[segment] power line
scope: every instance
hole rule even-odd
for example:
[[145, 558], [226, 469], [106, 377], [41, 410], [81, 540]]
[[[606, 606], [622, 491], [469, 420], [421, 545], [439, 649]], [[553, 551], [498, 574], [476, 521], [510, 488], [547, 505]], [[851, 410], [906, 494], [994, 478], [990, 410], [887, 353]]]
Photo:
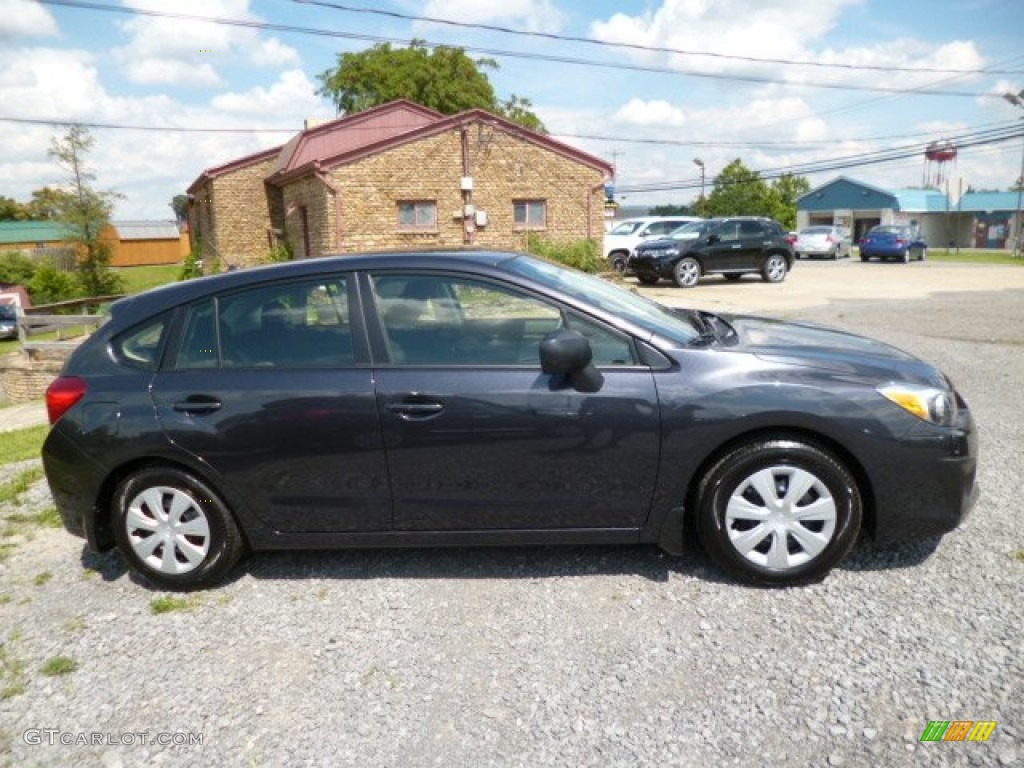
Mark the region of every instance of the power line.
[[0, 122], [55, 126], [74, 124], [90, 128], [160, 132], [189, 133], [280, 133], [295, 134], [299, 130], [295, 128], [263, 128], [259, 127], [239, 128], [210, 127], [206, 128], [165, 126], [154, 126], [90, 122], [73, 119], [62, 119], [62, 120], [0, 116]]
[[[847, 91], [862, 91], [895, 94], [909, 94], [969, 98], [999, 98], [998, 93], [937, 90], [920, 87], [903, 88], [878, 85], [858, 85], [812, 81], [794, 82], [763, 76], [713, 73], [674, 68], [610, 62], [544, 54], [465, 46], [456, 46], [462, 50], [477, 54], [537, 61], [542, 61], [599, 68], [688, 76], [707, 79]], [[84, 2], [80, 0], [38, 0], [41, 4], [117, 13], [200, 22], [254, 29], [404, 45], [418, 44], [431, 49], [453, 47], [423, 40], [412, 40], [240, 19], [206, 16]]]
[[351, 13], [376, 15], [407, 21], [424, 22], [466, 29], [475, 29], [532, 38], [539, 38], [562, 42], [570, 42], [645, 52], [663, 53], [752, 63], [865, 71], [944, 74], [1021, 74], [1023, 70], [967, 70], [926, 67], [908, 67], [817, 62], [778, 58], [764, 58], [703, 51], [692, 51], [676, 48], [607, 41], [585, 37], [517, 29], [498, 25], [455, 21], [450, 19], [409, 14], [372, 8], [349, 6], [323, 0], [288, 0], [292, 3], [322, 7]]
[[[864, 166], [882, 164], [913, 158], [920, 158], [928, 144], [920, 144], [906, 147], [852, 155], [820, 161], [762, 169], [754, 172], [763, 180], [777, 179], [787, 175], [809, 175]], [[1000, 132], [985, 132], [975, 135], [961, 136], [954, 142], [958, 149], [987, 146], [1017, 139], [1024, 135], [1024, 130], [1018, 127]], [[618, 193], [639, 193], [699, 189], [700, 179], [686, 179], [684, 180], [631, 185], [617, 184]]]

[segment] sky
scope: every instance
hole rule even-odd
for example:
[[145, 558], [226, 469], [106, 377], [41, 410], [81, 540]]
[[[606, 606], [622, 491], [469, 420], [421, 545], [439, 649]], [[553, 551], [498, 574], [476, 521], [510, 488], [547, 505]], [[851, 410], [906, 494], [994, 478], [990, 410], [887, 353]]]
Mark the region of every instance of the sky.
[[[120, 193], [114, 219], [171, 219], [170, 204], [204, 169], [289, 140], [308, 118], [335, 117], [334, 105], [317, 94], [318, 75], [335, 65], [339, 53], [364, 50], [383, 38], [398, 44], [411, 39], [462, 47], [473, 57], [492, 57], [500, 67], [488, 73], [499, 98], [526, 97], [553, 137], [614, 163], [617, 198], [625, 205], [689, 204], [700, 194], [702, 161], [708, 190], [722, 168], [736, 158], [768, 179], [789, 169], [818, 187], [841, 175], [888, 189], [920, 186], [941, 172], [955, 198], [958, 189], [1009, 189], [1022, 173], [1024, 110], [1000, 96], [1024, 91], [1024, 3], [1019, 0], [546, 0], [426, 0], [0, 0], [0, 195], [26, 202], [34, 189], [62, 184], [63, 174], [47, 151], [69, 122], [88, 124], [95, 143], [88, 159], [97, 188]], [[941, 140], [956, 141], [957, 158], [941, 168], [925, 162], [923, 146]], [[212, 17], [237, 23], [213, 23], [167, 15]], [[888, 162], [862, 164], [892, 154], [908, 155]]]

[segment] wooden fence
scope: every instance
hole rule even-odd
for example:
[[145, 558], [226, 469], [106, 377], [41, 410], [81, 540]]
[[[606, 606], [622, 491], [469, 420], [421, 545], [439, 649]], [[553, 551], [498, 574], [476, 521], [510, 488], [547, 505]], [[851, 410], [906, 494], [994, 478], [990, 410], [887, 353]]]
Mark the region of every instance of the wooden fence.
[[[121, 294], [107, 296], [78, 299], [26, 308], [18, 319], [18, 335], [22, 348], [30, 357], [37, 353], [52, 351], [69, 351], [81, 344], [81, 337], [74, 340], [65, 339], [65, 334], [73, 337], [86, 336], [108, 321], [108, 316], [88, 313], [91, 308], [94, 312], [102, 304], [120, 298]], [[56, 340], [40, 340], [32, 341], [32, 336], [56, 333]], [[64, 314], [63, 312], [76, 309], [84, 309], [88, 314]]]

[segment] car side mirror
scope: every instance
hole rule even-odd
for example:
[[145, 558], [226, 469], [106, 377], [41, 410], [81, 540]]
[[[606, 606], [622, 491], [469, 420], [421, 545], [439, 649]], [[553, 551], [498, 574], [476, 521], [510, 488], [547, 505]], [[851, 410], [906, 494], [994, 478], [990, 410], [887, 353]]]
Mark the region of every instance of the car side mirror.
[[563, 328], [549, 334], [541, 341], [539, 346], [542, 371], [547, 374], [565, 377], [573, 388], [581, 392], [591, 393], [599, 391], [603, 383], [603, 376], [592, 364], [593, 353], [588, 339], [579, 332]]

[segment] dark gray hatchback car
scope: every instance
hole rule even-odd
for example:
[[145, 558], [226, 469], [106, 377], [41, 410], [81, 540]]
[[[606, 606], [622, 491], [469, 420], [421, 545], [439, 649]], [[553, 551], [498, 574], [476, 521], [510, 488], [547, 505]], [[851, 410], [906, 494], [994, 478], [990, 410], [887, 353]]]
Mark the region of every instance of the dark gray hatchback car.
[[970, 412], [947, 378], [932, 366], [882, 343], [823, 327], [668, 309], [600, 280], [517, 253], [353, 255], [288, 263], [170, 285], [114, 303], [111, 320], [76, 350], [46, 395], [53, 425], [42, 451], [46, 475], [66, 527], [98, 551], [117, 546], [134, 569], [161, 587], [190, 590], [222, 579], [247, 549], [649, 542], [679, 553], [685, 529], [693, 527], [714, 560], [739, 579], [785, 585], [819, 579], [844, 558], [863, 528], [882, 541], [941, 534], [958, 526], [973, 501], [977, 440]]

